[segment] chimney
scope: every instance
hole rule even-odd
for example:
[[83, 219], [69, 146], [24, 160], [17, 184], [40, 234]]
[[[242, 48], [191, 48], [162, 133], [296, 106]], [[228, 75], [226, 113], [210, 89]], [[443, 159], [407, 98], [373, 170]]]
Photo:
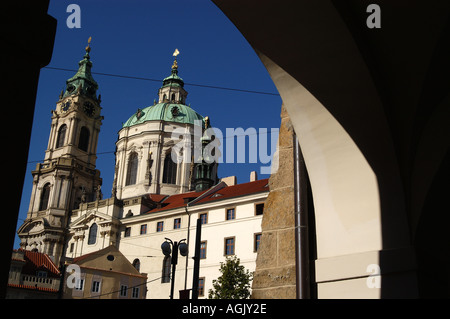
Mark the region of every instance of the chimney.
[[236, 185], [237, 179], [236, 181], [236, 176], [230, 176], [223, 178], [219, 181], [222, 181], [226, 183], [228, 185], [226, 186], [231, 186]]
[[257, 173], [256, 171], [252, 171], [250, 174], [250, 182], [253, 182], [257, 180]]

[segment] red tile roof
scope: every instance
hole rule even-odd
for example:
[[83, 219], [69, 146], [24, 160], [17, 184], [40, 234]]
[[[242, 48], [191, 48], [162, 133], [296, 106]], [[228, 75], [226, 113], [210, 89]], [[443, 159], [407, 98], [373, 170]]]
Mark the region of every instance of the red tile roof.
[[36, 275], [36, 272], [40, 270], [48, 272], [48, 277], [59, 277], [60, 272], [58, 268], [48, 255], [43, 253], [35, 252], [27, 250], [19, 249], [18, 251], [24, 252], [24, 258], [26, 262], [22, 269], [22, 273], [25, 274]]
[[[186, 206], [185, 199], [190, 201], [191, 200], [198, 197], [206, 191], [202, 191], [200, 192], [190, 192], [181, 194], [177, 194], [169, 196], [165, 196], [163, 200], [160, 202], [161, 206], [162, 207], [152, 209], [146, 213], [151, 213], [168, 210], [176, 208]], [[155, 194], [151, 194], [153, 201], [154, 199]]]
[[195, 203], [195, 205], [200, 204], [207, 202], [232, 198], [253, 194], [263, 192], [269, 192], [268, 183], [268, 179], [262, 179], [256, 181], [239, 184], [222, 188], [217, 191], [206, 196]]
[[156, 194], [148, 194], [148, 198], [151, 200], [155, 202], [159, 202], [163, 200], [164, 198], [168, 197], [168, 195]]
[[[153, 213], [178, 208], [186, 206], [186, 199], [190, 202], [196, 199], [192, 205], [202, 204], [202, 203], [238, 197], [263, 192], [269, 192], [268, 183], [268, 178], [255, 181], [229, 186], [222, 187], [213, 188], [209, 190], [198, 192], [192, 192], [167, 196], [163, 198], [163, 195], [159, 195], [163, 199], [159, 202], [162, 206], [150, 210], [145, 213]], [[151, 198], [155, 201], [157, 195], [151, 193]], [[204, 194], [204, 198], [200, 196]]]

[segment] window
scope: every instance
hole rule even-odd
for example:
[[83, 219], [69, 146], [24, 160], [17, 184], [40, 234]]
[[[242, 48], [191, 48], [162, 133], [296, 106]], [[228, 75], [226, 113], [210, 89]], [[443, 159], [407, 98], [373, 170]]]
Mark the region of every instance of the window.
[[179, 229], [181, 226], [181, 218], [175, 218], [174, 221], [174, 229]]
[[129, 156], [128, 161], [128, 165], [126, 181], [125, 185], [132, 185], [136, 184], [138, 165], [138, 156], [136, 152], [132, 152]]
[[206, 259], [206, 251], [207, 243], [206, 241], [202, 241], [200, 244], [200, 253], [199, 255], [200, 259]]
[[89, 130], [87, 127], [83, 126], [80, 131], [79, 141], [78, 146], [79, 149], [86, 152], [88, 151], [89, 140], [90, 134]]
[[136, 298], [135, 299], [139, 298], [139, 291], [140, 291], [139, 287], [133, 287], [132, 290], [132, 298]]
[[233, 237], [229, 237], [231, 238], [225, 238], [225, 244], [224, 253], [226, 256], [233, 255], [234, 255], [235, 251], [235, 238]]
[[98, 228], [96, 223], [95, 223], [93, 224], [92, 224], [89, 230], [88, 241], [88, 245], [92, 245], [96, 243], [97, 234], [97, 230]]
[[97, 293], [100, 292], [100, 281], [93, 280], [92, 283], [92, 290], [90, 291], [95, 292]]
[[59, 148], [63, 146], [64, 144], [67, 127], [64, 123], [60, 128], [59, 127], [58, 134], [56, 144], [56, 148]]
[[204, 290], [205, 286], [204, 288], [205, 283], [205, 279], [204, 277], [200, 277], [199, 279], [198, 286], [198, 296], [204, 296], [204, 292], [205, 288]]
[[171, 260], [170, 256], [165, 256], [163, 262], [162, 270], [162, 274], [161, 283], [169, 283], [170, 281], [170, 274], [171, 264]]
[[47, 271], [37, 271], [37, 277], [41, 277], [46, 278], [47, 276]]
[[128, 286], [126, 285], [121, 285], [120, 288], [120, 297], [125, 297], [127, 296], [127, 292]]
[[260, 204], [256, 204], [255, 207], [255, 215], [262, 215], [263, 213], [264, 207], [264, 203], [258, 203]]
[[226, 212], [226, 220], [231, 220], [235, 219], [235, 208], [229, 208], [231, 209], [227, 209]]
[[132, 264], [134, 268], [138, 271], [140, 271], [140, 261], [139, 259], [135, 259]]
[[259, 248], [261, 237], [261, 233], [256, 233], [254, 236], [254, 252], [257, 252]]
[[140, 226], [140, 234], [142, 235], [147, 233], [147, 224], [144, 224]]
[[201, 220], [201, 224], [207, 224], [207, 213], [203, 213], [202, 214], [201, 213], [199, 217]]
[[78, 278], [77, 280], [76, 278], [75, 286], [75, 290], [83, 290], [84, 288], [84, 279], [82, 279]]
[[50, 192], [50, 183], [46, 183], [42, 189], [41, 193], [39, 209], [40, 211], [43, 210], [47, 209], [48, 205], [49, 196]]
[[130, 237], [131, 233], [131, 227], [126, 227], [124, 233], [124, 237]]
[[162, 221], [158, 222], [157, 223], [157, 230], [155, 231], [159, 232], [162, 232], [164, 228], [164, 222]]
[[74, 249], [74, 243], [71, 243], [70, 246], [70, 251], [68, 252], [73, 253]]
[[163, 175], [162, 182], [165, 183], [172, 184], [176, 184], [177, 167], [177, 163], [175, 163], [172, 159], [171, 152], [167, 152], [165, 157], [164, 164]]

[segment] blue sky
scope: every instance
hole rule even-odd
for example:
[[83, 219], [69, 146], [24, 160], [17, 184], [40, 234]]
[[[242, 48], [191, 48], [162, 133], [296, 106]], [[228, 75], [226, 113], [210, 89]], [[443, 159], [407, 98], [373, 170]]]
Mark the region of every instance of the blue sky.
[[[118, 132], [123, 124], [137, 109], [152, 105], [163, 78], [169, 75], [173, 59], [172, 53], [177, 47], [181, 53], [178, 57], [179, 74], [185, 81], [185, 88], [188, 92], [187, 104], [204, 116], [209, 116], [212, 126], [218, 128], [225, 134], [227, 128], [277, 128], [280, 124], [281, 99], [278, 95], [258, 94], [201, 87], [189, 84], [214, 86], [272, 93], [278, 93], [266, 70], [249, 44], [223, 13], [209, 0], [109, 0], [69, 1], [55, 0], [51, 2], [47, 13], [57, 19], [58, 23], [52, 59], [48, 67], [78, 69], [78, 63], [83, 57], [88, 38], [92, 37], [90, 57], [93, 64], [92, 72], [112, 74], [161, 80], [157, 82], [92, 74], [99, 85], [98, 93], [102, 95], [102, 114], [104, 118], [99, 137], [97, 153], [114, 151]], [[50, 131], [51, 115], [66, 80], [73, 76], [73, 72], [43, 68], [40, 74], [28, 161], [19, 215], [18, 226], [26, 218], [32, 187], [31, 171], [44, 157]], [[110, 197], [114, 170], [114, 153], [98, 154], [97, 165], [103, 179], [102, 191], [105, 198]], [[219, 177], [235, 175], [239, 183], [248, 182], [251, 170], [260, 171], [261, 163], [234, 164], [222, 163], [219, 167]], [[79, 5], [81, 12], [81, 28], [67, 28], [66, 19], [71, 14], [65, 11], [71, 3]], [[266, 178], [270, 176], [259, 174], [259, 178]], [[227, 140], [223, 144], [225, 150]]]

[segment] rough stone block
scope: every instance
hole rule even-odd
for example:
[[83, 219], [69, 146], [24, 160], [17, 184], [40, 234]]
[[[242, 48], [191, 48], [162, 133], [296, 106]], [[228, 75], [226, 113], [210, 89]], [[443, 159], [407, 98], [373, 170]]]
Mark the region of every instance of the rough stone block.
[[265, 206], [264, 215], [262, 221], [262, 231], [293, 227], [295, 223], [294, 214], [294, 198], [293, 187], [289, 187], [281, 190], [274, 190], [270, 192], [265, 202]]

